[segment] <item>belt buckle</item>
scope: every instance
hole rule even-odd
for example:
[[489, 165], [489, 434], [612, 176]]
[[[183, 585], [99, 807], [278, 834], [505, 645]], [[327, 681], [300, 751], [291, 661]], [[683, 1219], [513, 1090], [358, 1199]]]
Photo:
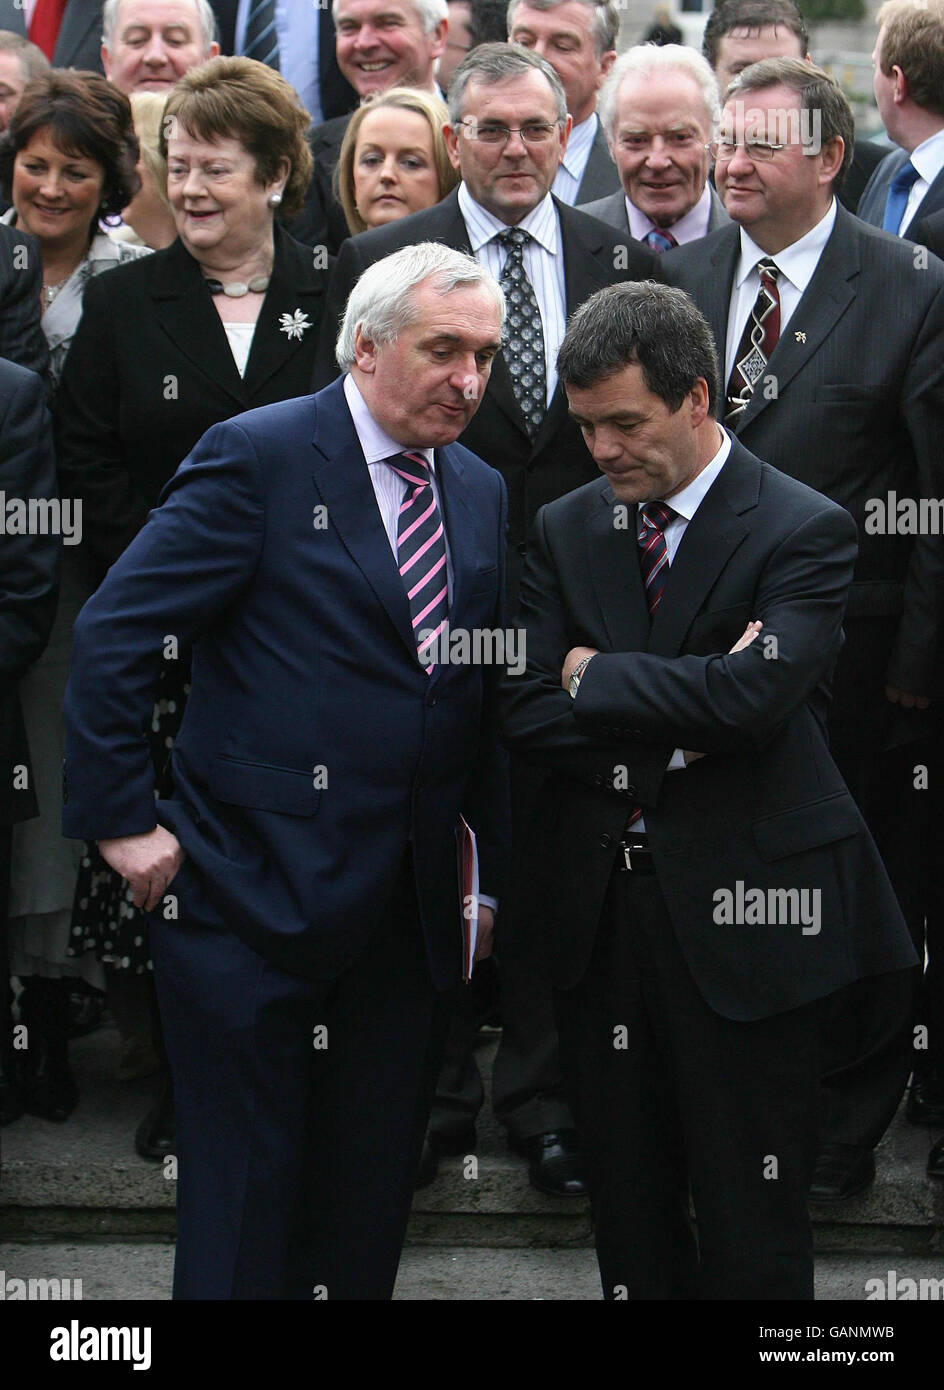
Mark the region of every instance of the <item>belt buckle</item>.
[[629, 871], [633, 871], [633, 866], [631, 860], [631, 856], [634, 848], [636, 847], [624, 844], [622, 846], [625, 868]]

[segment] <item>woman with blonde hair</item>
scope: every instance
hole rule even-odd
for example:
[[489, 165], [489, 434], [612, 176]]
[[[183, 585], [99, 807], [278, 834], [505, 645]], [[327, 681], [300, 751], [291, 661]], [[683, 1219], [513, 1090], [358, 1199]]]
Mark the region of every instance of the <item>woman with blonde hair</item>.
[[335, 176], [337, 193], [352, 236], [435, 205], [457, 185], [460, 177], [450, 162], [442, 130], [449, 117], [444, 102], [426, 92], [406, 87], [389, 89], [364, 103], [352, 116], [343, 141]]
[[167, 167], [159, 145], [167, 97], [159, 92], [141, 91], [130, 94], [133, 121], [140, 148], [137, 171], [142, 187], [123, 211], [121, 225], [109, 229], [111, 237], [155, 250], [170, 246], [178, 235], [173, 212], [167, 197], [166, 189]]

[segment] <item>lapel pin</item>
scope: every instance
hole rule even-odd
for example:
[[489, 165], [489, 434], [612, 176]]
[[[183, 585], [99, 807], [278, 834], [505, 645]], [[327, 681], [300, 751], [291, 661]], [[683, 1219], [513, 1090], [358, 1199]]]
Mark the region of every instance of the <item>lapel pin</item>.
[[796, 342], [806, 344], [806, 333], [801, 331], [795, 331], [795, 334], [794, 334]]
[[305, 331], [312, 326], [306, 314], [297, 308], [293, 314], [283, 312], [280, 317], [280, 331], [286, 334], [289, 340], [295, 339], [302, 340]]

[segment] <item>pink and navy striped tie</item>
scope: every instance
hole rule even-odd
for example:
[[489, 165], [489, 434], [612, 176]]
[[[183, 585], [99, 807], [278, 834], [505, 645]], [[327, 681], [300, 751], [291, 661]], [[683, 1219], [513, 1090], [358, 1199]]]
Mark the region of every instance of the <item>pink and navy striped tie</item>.
[[637, 539], [640, 549], [640, 560], [649, 614], [653, 617], [662, 597], [668, 564], [668, 559], [664, 534], [665, 529], [676, 515], [675, 511], [663, 502], [655, 501], [643, 504], [639, 509]]
[[431, 483], [429, 467], [421, 454], [405, 451], [386, 462], [408, 485], [398, 513], [397, 552], [399, 571], [406, 589], [419, 662], [429, 675], [435, 663], [430, 660], [430, 647], [434, 648], [448, 618], [448, 592], [445, 539], [442, 520]]

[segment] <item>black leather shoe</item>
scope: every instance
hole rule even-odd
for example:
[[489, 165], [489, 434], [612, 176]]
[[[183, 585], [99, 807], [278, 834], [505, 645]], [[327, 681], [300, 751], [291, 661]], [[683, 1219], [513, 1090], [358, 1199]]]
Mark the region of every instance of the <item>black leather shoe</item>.
[[911, 1123], [938, 1126], [944, 1126], [944, 1084], [937, 1077], [925, 1079], [913, 1079], [907, 1098], [905, 1110], [906, 1117]]
[[23, 1097], [25, 1111], [32, 1115], [62, 1123], [72, 1114], [78, 1102], [78, 1089], [68, 1060], [68, 1006], [70, 981], [30, 976], [23, 1011], [23, 1019], [26, 1024], [28, 1043], [23, 1062]]
[[870, 1187], [875, 1177], [874, 1153], [871, 1149], [855, 1145], [834, 1143], [823, 1145], [817, 1159], [809, 1194], [811, 1201], [834, 1201], [847, 1199], [864, 1191]]
[[137, 1128], [134, 1143], [137, 1153], [144, 1158], [162, 1161], [167, 1155], [175, 1152], [176, 1139], [173, 1094], [170, 1073], [165, 1071], [155, 1102]]
[[940, 1179], [944, 1180], [944, 1137], [935, 1143], [930, 1152], [927, 1167], [927, 1173], [929, 1177]]
[[553, 1196], [577, 1197], [586, 1196], [587, 1190], [576, 1132], [572, 1130], [545, 1133], [523, 1141], [510, 1141], [513, 1149], [529, 1159], [529, 1182], [538, 1190]]
[[424, 1188], [434, 1181], [438, 1172], [439, 1158], [446, 1156], [464, 1155], [474, 1151], [476, 1144], [476, 1127], [472, 1125], [466, 1129], [450, 1134], [441, 1134], [428, 1131], [424, 1139], [419, 1168], [414, 1185], [415, 1190]]
[[25, 1111], [21, 1070], [16, 1054], [11, 1050], [5, 1055], [0, 1055], [0, 1127], [11, 1123], [22, 1116]]

